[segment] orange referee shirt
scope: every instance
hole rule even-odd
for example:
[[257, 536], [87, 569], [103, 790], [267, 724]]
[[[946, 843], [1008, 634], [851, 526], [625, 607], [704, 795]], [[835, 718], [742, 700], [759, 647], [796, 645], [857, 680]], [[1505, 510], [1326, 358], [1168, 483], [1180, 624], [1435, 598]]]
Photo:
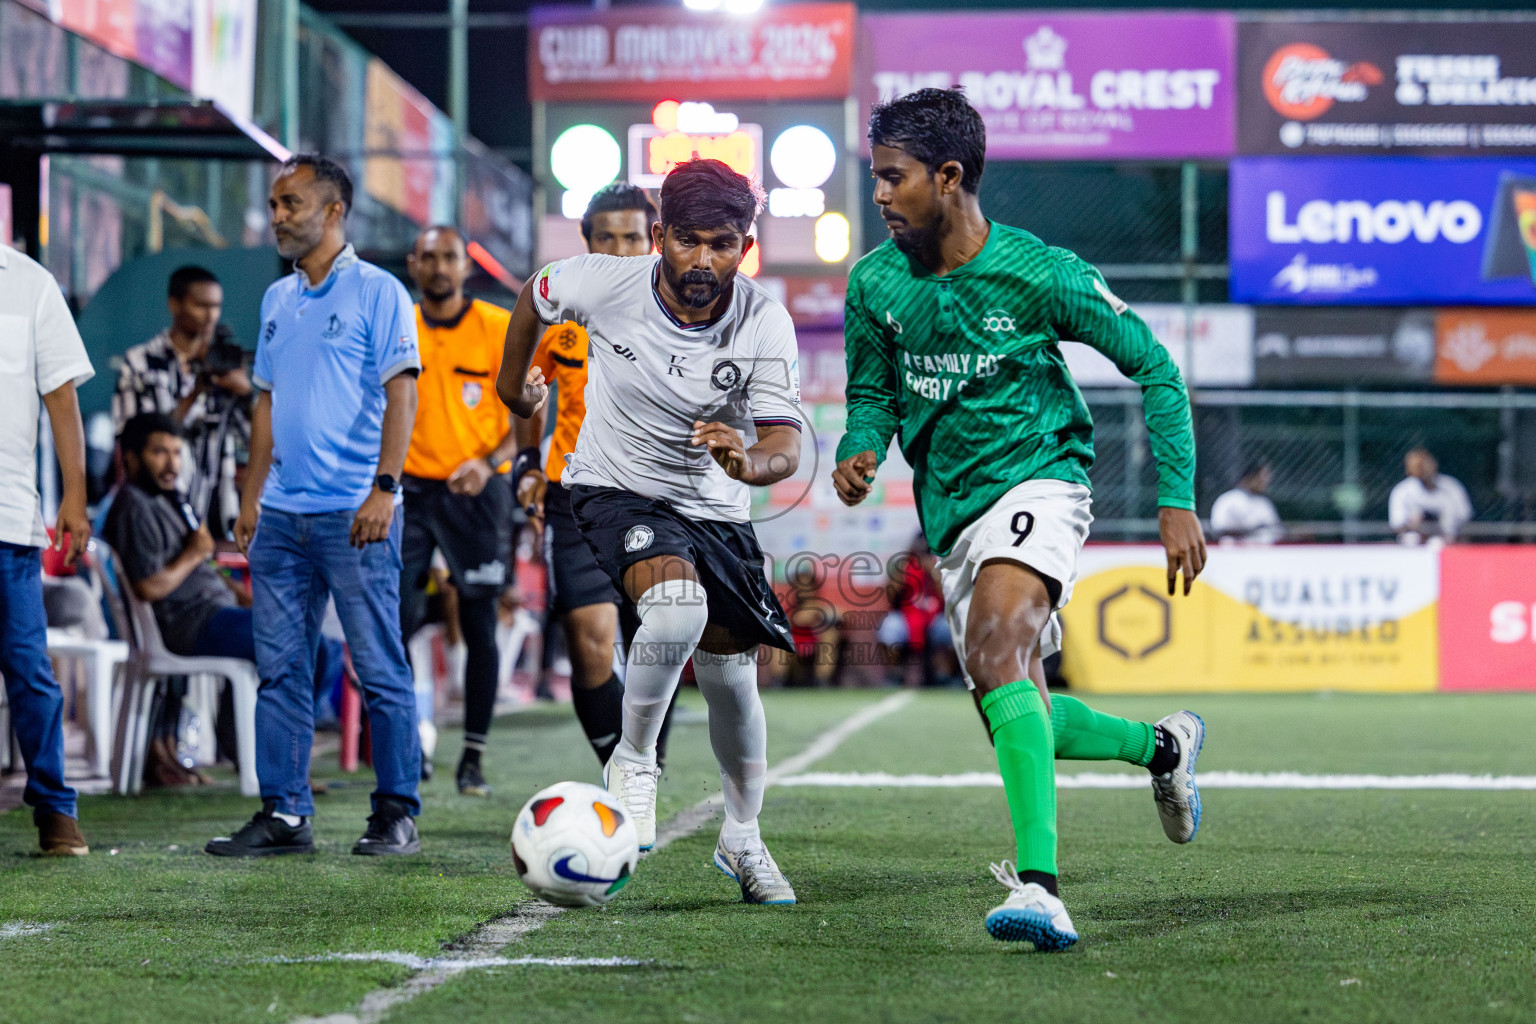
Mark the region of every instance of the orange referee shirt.
[[510, 414], [497, 395], [495, 387], [511, 312], [476, 298], [455, 322], [430, 322], [416, 306], [421, 372], [417, 384], [417, 411], [404, 472], [411, 476], [444, 481], [465, 461], [488, 456], [510, 431]]
[[558, 482], [566, 465], [566, 456], [574, 451], [585, 412], [584, 394], [588, 372], [589, 338], [587, 332], [576, 323], [566, 322], [547, 328], [536, 350], [532, 365], [541, 369], [547, 381], [553, 382], [557, 388], [555, 428], [551, 437], [546, 467], [546, 477], [553, 482]]

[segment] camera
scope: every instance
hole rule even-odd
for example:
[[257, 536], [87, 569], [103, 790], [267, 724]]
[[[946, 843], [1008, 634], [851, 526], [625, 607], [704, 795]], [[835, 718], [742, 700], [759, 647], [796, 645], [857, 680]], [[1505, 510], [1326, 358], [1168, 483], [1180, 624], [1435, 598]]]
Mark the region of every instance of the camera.
[[234, 339], [234, 331], [226, 324], [219, 324], [215, 329], [214, 337], [203, 360], [202, 375], [209, 384], [214, 384], [213, 379], [244, 366], [245, 354], [244, 350]]

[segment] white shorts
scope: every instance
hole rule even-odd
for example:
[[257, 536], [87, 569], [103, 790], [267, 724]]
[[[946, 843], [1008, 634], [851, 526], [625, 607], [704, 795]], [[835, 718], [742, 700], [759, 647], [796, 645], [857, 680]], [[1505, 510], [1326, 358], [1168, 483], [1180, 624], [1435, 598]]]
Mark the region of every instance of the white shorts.
[[1031, 480], [1015, 486], [963, 531], [948, 555], [939, 562], [942, 590], [956, 654], [964, 667], [966, 628], [976, 575], [987, 561], [1010, 560], [1026, 566], [1061, 586], [1049, 624], [1039, 640], [1042, 658], [1061, 650], [1061, 625], [1055, 612], [1069, 602], [1076, 579], [1078, 560], [1091, 523], [1091, 492], [1084, 485], [1054, 480]]

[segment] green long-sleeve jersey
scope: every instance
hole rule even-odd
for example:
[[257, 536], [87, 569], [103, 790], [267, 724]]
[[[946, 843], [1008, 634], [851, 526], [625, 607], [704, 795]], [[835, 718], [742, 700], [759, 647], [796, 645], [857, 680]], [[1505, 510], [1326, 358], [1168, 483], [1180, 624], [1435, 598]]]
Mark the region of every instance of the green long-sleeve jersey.
[[1048, 246], [1027, 231], [991, 222], [988, 239], [976, 258], [945, 275], [933, 275], [888, 240], [858, 262], [851, 272], [846, 304], [847, 430], [836, 452], [839, 461], [872, 449], [882, 461], [894, 435], [912, 468], [919, 518], [933, 550], [946, 555], [962, 531], [1014, 486], [1032, 478], [1087, 483], [1093, 456], [1092, 418], [1057, 345], [1062, 340], [1084, 342], [1100, 351], [1143, 390], [1144, 412], [1159, 478], [1158, 505], [1192, 510], [1195, 451], [1189, 402], [1178, 368], [1144, 322], [1107, 288], [1097, 270], [1067, 250]]

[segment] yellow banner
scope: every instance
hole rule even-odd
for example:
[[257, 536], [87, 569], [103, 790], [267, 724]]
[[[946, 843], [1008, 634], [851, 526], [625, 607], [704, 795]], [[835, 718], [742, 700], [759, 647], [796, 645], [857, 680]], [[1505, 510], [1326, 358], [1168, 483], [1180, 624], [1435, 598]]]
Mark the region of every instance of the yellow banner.
[[1438, 649], [1437, 606], [1439, 567], [1438, 551], [1384, 545], [1211, 548], [1208, 566], [1189, 596], [1167, 596], [1164, 550], [1159, 546], [1089, 547], [1084, 551], [1073, 596], [1062, 614], [1064, 630], [1063, 673], [1072, 686], [1085, 691], [1131, 693], [1217, 691], [1433, 691], [1437, 684]]

